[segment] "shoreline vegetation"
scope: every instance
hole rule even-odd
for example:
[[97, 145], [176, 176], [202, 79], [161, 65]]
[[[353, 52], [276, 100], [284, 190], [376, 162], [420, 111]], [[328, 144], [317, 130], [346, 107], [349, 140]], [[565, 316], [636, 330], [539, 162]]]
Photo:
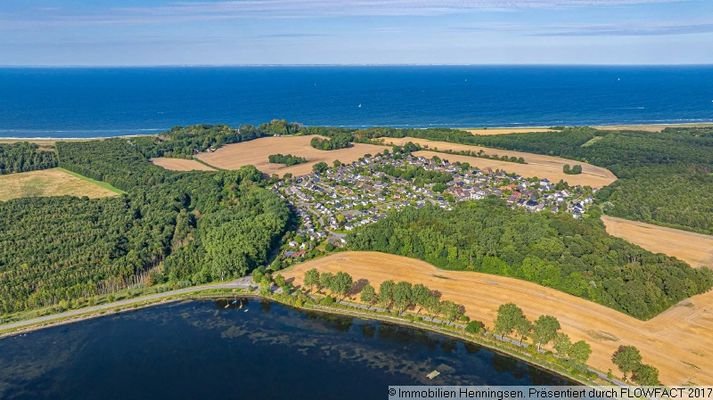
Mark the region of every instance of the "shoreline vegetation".
[[[611, 124], [589, 125], [568, 125], [568, 127], [589, 127], [602, 130], [635, 130], [653, 132], [659, 132], [666, 128], [696, 128], [713, 127], [713, 120], [709, 121], [678, 123], [668, 123], [664, 122], [623, 124], [618, 122], [612, 122]], [[31, 137], [9, 136], [0, 136], [0, 144], [7, 144], [19, 142], [42, 142], [49, 145], [63, 141], [86, 141], [119, 138], [129, 138], [152, 137], [160, 134], [170, 128], [160, 129], [156, 128], [154, 133], [139, 133], [104, 136], [82, 137], [64, 137], [42, 136]], [[560, 127], [544, 126], [526, 126], [520, 125], [504, 126], [459, 127], [455, 126], [445, 126], [442, 128], [460, 129], [467, 131], [476, 131], [485, 134], [512, 134], [525, 133], [556, 132], [555, 128]], [[433, 128], [430, 126], [408, 128], [421, 129]], [[353, 126], [354, 129], [365, 128], [361, 126]]]
[[303, 311], [331, 314], [395, 324], [415, 329], [421, 329], [479, 345], [493, 351], [516, 359], [551, 373], [565, 378], [582, 385], [591, 386], [605, 384], [624, 384], [614, 380], [610, 380], [605, 373], [591, 369], [589, 375], [578, 375], [546, 360], [534, 358], [533, 353], [509, 342], [470, 333], [463, 329], [449, 328], [442, 325], [407, 318], [386, 313], [354, 308], [336, 303], [329, 305], [318, 303], [298, 303], [289, 295], [239, 288], [222, 287], [218, 284], [193, 287], [141, 296], [103, 305], [100, 309], [94, 310], [90, 307], [47, 315], [48, 320], [32, 323], [13, 329], [4, 328], [9, 324], [0, 325], [0, 340], [41, 330], [127, 312], [137, 311], [145, 308], [183, 301], [191, 301], [227, 299], [237, 296], [276, 302]]

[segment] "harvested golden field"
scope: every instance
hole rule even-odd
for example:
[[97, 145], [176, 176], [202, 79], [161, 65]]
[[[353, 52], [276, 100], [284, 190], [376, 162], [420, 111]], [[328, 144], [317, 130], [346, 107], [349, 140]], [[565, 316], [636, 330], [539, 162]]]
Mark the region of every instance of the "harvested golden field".
[[356, 280], [365, 279], [378, 289], [378, 285], [385, 280], [405, 281], [423, 284], [442, 293], [442, 298], [463, 304], [469, 317], [485, 322], [491, 328], [500, 304], [512, 302], [521, 307], [529, 319], [533, 320], [544, 314], [556, 316], [562, 325], [562, 330], [574, 340], [585, 339], [593, 348], [589, 364], [605, 373], [610, 367], [617, 377], [621, 375], [609, 359], [619, 345], [636, 345], [641, 351], [645, 362], [650, 363], [659, 369], [662, 382], [669, 385], [696, 384], [713, 385], [713, 291], [686, 300], [648, 321], [642, 321], [595, 303], [526, 281], [474, 272], [441, 270], [423, 261], [376, 252], [342, 252], [294, 266], [284, 272], [284, 276], [300, 286], [305, 271], [315, 268], [321, 271], [348, 272]]
[[54, 168], [45, 170], [11, 174], [7, 175], [0, 175], [0, 201], [26, 197], [37, 197], [60, 196], [68, 195], [72, 196], [96, 198], [112, 196], [118, 193], [106, 187], [96, 184], [85, 178], [81, 178], [59, 168]]
[[[276, 174], [281, 176], [287, 173], [291, 173], [295, 176], [306, 175], [312, 172], [312, 166], [319, 162], [325, 162], [331, 166], [336, 159], [344, 163], [350, 163], [357, 160], [367, 153], [374, 154], [383, 151], [386, 147], [374, 145], [356, 143], [349, 148], [327, 151], [315, 149], [309, 144], [314, 135], [307, 136], [294, 136], [268, 137], [224, 146], [214, 152], [200, 153], [197, 158], [210, 165], [223, 169], [237, 169], [246, 165], [253, 165], [261, 171], [269, 175]], [[306, 158], [309, 162], [288, 167], [284, 165], [269, 163], [268, 156], [272, 154], [290, 154]]]
[[164, 168], [168, 170], [177, 171], [215, 171], [215, 169], [195, 160], [163, 157], [151, 159], [151, 162], [156, 165]]
[[[435, 155], [452, 162], [467, 162], [471, 165], [483, 169], [487, 168], [500, 169], [526, 177], [533, 177], [546, 178], [554, 182], [562, 180], [574, 185], [588, 185], [594, 188], [600, 188], [610, 184], [618, 178], [608, 170], [604, 168], [577, 161], [551, 156], [514, 151], [503, 150], [462, 144], [406, 137], [402, 138], [382, 138], [385, 144], [391, 144], [402, 145], [409, 141], [420, 145], [433, 151], [420, 151], [413, 154], [430, 158]], [[485, 158], [439, 153], [435, 153], [434, 151], [472, 151], [476, 152], [483, 150], [485, 154], [490, 155], [522, 157], [528, 164], [522, 164]], [[572, 165], [578, 164], [582, 166], [583, 172], [578, 175], [568, 175], [563, 172], [563, 167], [566, 163]]]
[[547, 132], [554, 132], [556, 131], [547, 127], [522, 127], [520, 128], [495, 128], [465, 129], [465, 131], [469, 132], [475, 135], [484, 135], [482, 136], [491, 135], [519, 134], [524, 133]]
[[654, 253], [661, 253], [678, 258], [694, 267], [707, 266], [713, 268], [713, 236], [695, 233], [641, 222], [606, 216], [601, 217], [609, 234], [626, 240]]

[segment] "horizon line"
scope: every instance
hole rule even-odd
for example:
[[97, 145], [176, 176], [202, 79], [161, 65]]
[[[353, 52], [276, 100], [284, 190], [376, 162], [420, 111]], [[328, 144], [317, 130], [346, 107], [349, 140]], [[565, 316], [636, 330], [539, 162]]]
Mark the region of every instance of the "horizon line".
[[619, 64], [597, 63], [474, 63], [470, 64], [452, 63], [314, 63], [306, 64], [248, 63], [244, 64], [125, 64], [20, 64], [0, 64], [0, 69], [23, 68], [49, 69], [54, 68], [221, 68], [238, 67], [242, 68], [257, 67], [713, 67], [713, 63], [623, 63]]

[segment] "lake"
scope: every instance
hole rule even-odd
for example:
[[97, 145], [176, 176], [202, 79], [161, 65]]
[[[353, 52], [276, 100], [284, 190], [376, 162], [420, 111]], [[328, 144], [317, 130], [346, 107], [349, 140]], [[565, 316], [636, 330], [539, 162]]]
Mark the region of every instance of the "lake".
[[[129, 399], [140, 398], [163, 399], [229, 398], [292, 399], [337, 398], [344, 399], [386, 398], [387, 385], [426, 384], [457, 385], [568, 384], [566, 380], [485, 348], [438, 334], [391, 324], [348, 317], [301, 311], [271, 302], [245, 299], [245, 307], [228, 306], [226, 301], [190, 301], [157, 306], [51, 328], [0, 340], [0, 399]], [[430, 382], [425, 375], [436, 368], [442, 374]]]

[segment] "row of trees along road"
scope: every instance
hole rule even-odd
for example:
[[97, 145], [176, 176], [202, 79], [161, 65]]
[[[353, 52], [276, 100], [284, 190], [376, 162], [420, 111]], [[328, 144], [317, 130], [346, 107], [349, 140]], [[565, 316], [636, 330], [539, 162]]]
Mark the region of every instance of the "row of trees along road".
[[[465, 323], [465, 331], [472, 334], [482, 334], [486, 332], [485, 325], [481, 322], [467, 317], [463, 306], [447, 300], [441, 300], [439, 293], [421, 284], [412, 285], [408, 282], [395, 282], [387, 279], [380, 284], [378, 292], [370, 283], [362, 281], [355, 282], [349, 274], [344, 272], [320, 272], [314, 268], [305, 272], [303, 285], [306, 289], [315, 290], [319, 293], [326, 290], [344, 299], [349, 295], [359, 294], [360, 301], [371, 306], [378, 306], [401, 314], [409, 309], [419, 314], [424, 310], [429, 314], [449, 322], [459, 321]], [[583, 340], [572, 342], [568, 335], [560, 331], [561, 325], [555, 316], [542, 315], [533, 322], [529, 321], [517, 305], [509, 303], [499, 307], [492, 332], [504, 339], [509, 336], [516, 336], [519, 345], [523, 345], [524, 340], [531, 339], [538, 352], [543, 352], [545, 347], [549, 346], [556, 357], [581, 370], [591, 355], [591, 346]], [[645, 373], [639, 365], [640, 373]], [[649, 365], [642, 368], [651, 368]]]

